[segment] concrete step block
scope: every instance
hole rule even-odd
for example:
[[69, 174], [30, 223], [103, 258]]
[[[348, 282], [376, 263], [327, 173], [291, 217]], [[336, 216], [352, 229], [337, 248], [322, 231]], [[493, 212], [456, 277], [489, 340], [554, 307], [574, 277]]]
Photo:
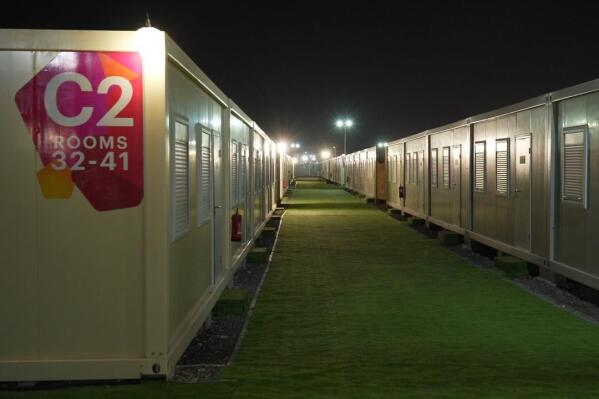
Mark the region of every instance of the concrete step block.
[[496, 256], [494, 259], [495, 267], [503, 271], [507, 276], [512, 278], [520, 276], [528, 275], [528, 265], [526, 261], [515, 257], [506, 255]]
[[249, 291], [238, 288], [234, 288], [225, 290], [215, 305], [213, 312], [215, 316], [234, 315], [243, 315], [248, 311], [251, 298]]
[[421, 226], [425, 224], [425, 220], [424, 219], [412, 216], [407, 218], [408, 224], [412, 226]]
[[270, 252], [270, 249], [265, 247], [255, 247], [247, 254], [246, 261], [251, 264], [262, 264], [267, 263]]
[[451, 246], [459, 245], [460, 244], [462, 240], [462, 236], [452, 231], [447, 230], [443, 230], [438, 232], [438, 238], [440, 242], [442, 245]]

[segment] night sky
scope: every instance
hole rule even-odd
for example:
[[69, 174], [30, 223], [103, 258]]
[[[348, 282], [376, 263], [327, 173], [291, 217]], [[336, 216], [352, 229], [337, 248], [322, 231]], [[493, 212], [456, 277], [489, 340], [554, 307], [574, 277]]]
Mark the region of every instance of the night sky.
[[387, 2], [282, 2], [274, 3], [196, 2], [194, 6], [175, 1], [130, 3], [82, 2], [75, 3], [58, 2], [41, 6], [27, 2], [20, 11], [0, 14], [0, 28], [83, 29], [134, 30], [142, 26], [147, 9], [154, 26], [167, 32], [229, 97], [239, 104], [272, 138], [300, 141], [307, 150], [318, 151], [325, 146], [342, 147], [342, 136], [334, 126], [335, 117], [350, 116], [357, 122], [349, 138], [349, 150], [355, 150], [438, 126], [522, 100], [599, 77], [599, 6], [588, 2], [529, 3], [487, 2], [483, 4], [456, 2], [439, 3], [419, 1], [404, 4]]

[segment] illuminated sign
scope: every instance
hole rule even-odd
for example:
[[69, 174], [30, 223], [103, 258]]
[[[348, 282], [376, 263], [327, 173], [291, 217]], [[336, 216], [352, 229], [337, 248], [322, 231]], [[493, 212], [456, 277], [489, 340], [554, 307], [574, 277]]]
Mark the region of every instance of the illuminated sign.
[[44, 198], [66, 199], [71, 197], [75, 186], [96, 210], [104, 211], [134, 207], [140, 204], [143, 198], [143, 94], [141, 57], [138, 53], [124, 52], [63, 52], [58, 55], [17, 92], [15, 100], [43, 165], [36, 175]]

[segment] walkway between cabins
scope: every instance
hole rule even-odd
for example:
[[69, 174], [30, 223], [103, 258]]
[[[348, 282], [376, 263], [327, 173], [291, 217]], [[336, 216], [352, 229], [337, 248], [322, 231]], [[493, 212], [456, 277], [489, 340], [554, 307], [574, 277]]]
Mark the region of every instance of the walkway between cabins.
[[300, 181], [291, 196], [272, 263], [240, 350], [233, 364], [222, 372], [218, 382], [198, 385], [143, 383], [139, 386], [60, 391], [54, 392], [51, 397], [79, 397], [76, 393], [86, 392], [85, 397], [162, 398], [334, 398], [491, 397], [548, 398], [599, 397], [599, 329], [515, 287], [494, 270], [477, 268], [431, 239], [335, 186], [313, 181]]

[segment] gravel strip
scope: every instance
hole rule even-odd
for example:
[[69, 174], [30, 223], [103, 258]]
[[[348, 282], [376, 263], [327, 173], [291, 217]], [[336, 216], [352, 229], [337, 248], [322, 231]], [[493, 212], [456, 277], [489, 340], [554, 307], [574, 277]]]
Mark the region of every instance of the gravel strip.
[[[228, 315], [213, 317], [207, 328], [202, 329], [191, 342], [177, 365], [173, 381], [181, 383], [207, 383], [217, 381], [220, 372], [230, 361], [237, 347], [248, 319], [248, 313], [242, 316]], [[233, 279], [233, 288], [242, 288], [250, 292], [253, 300], [257, 294], [264, 276], [267, 270], [267, 264], [253, 264], [245, 263], [236, 272]], [[260, 244], [272, 247], [274, 240], [261, 240]]]

